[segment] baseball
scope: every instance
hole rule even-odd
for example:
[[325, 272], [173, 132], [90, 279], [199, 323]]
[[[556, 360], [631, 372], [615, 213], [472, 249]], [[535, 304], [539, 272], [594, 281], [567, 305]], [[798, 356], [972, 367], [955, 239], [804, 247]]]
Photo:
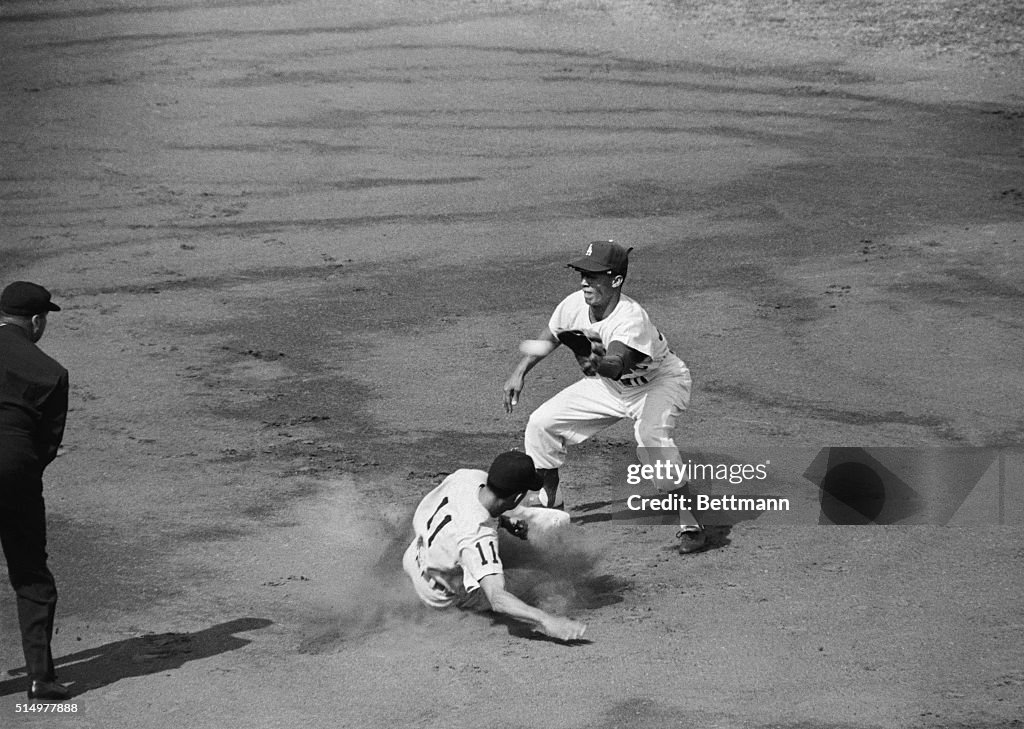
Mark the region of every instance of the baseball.
[[519, 349], [521, 353], [528, 356], [546, 356], [556, 347], [555, 343], [546, 340], [534, 339], [530, 339], [520, 342]]

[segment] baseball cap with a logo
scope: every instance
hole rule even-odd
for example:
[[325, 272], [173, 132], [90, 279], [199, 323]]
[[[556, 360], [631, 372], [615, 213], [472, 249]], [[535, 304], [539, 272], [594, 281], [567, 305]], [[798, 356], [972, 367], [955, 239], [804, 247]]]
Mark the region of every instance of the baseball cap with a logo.
[[581, 272], [596, 273], [611, 273], [625, 276], [628, 268], [628, 255], [632, 248], [627, 249], [613, 241], [595, 241], [590, 243], [584, 255], [566, 265]]
[[0, 312], [17, 316], [32, 316], [51, 311], [61, 311], [60, 307], [52, 302], [50, 292], [39, 284], [23, 281], [17, 281], [6, 286], [0, 296]]

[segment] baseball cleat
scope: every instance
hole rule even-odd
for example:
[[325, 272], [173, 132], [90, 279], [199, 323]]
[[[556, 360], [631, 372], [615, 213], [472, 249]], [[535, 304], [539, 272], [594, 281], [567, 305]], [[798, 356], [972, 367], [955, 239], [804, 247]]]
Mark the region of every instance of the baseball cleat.
[[677, 546], [679, 553], [684, 554], [688, 554], [704, 550], [708, 547], [707, 535], [704, 529], [697, 527], [689, 527], [680, 530], [676, 535], [678, 541]]

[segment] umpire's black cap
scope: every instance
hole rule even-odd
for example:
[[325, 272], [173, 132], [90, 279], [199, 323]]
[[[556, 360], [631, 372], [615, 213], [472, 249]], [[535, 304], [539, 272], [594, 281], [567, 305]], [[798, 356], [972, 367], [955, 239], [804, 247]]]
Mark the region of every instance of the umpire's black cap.
[[531, 490], [539, 490], [543, 484], [542, 478], [538, 473], [531, 457], [520, 451], [511, 450], [500, 454], [496, 457], [488, 471], [487, 485], [499, 498], [507, 498]]
[[0, 312], [16, 316], [32, 316], [52, 311], [61, 311], [60, 307], [52, 302], [50, 292], [40, 285], [25, 281], [17, 281], [6, 286], [0, 296]]

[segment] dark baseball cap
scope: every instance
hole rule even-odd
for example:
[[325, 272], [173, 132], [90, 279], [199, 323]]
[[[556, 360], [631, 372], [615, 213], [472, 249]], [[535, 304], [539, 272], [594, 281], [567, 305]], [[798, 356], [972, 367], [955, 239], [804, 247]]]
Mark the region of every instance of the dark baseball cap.
[[595, 241], [590, 243], [584, 255], [566, 265], [581, 272], [596, 273], [602, 273], [606, 272], [625, 276], [628, 268], [628, 255], [632, 248], [627, 249], [613, 241]]
[[523, 452], [512, 450], [500, 454], [496, 457], [488, 471], [487, 485], [499, 498], [506, 498], [527, 491], [540, 489], [543, 484], [542, 478], [536, 469], [532, 458]]
[[16, 281], [5, 287], [0, 297], [0, 311], [14, 316], [32, 316], [51, 311], [61, 311], [60, 307], [52, 302], [50, 292], [39, 284], [23, 281]]

